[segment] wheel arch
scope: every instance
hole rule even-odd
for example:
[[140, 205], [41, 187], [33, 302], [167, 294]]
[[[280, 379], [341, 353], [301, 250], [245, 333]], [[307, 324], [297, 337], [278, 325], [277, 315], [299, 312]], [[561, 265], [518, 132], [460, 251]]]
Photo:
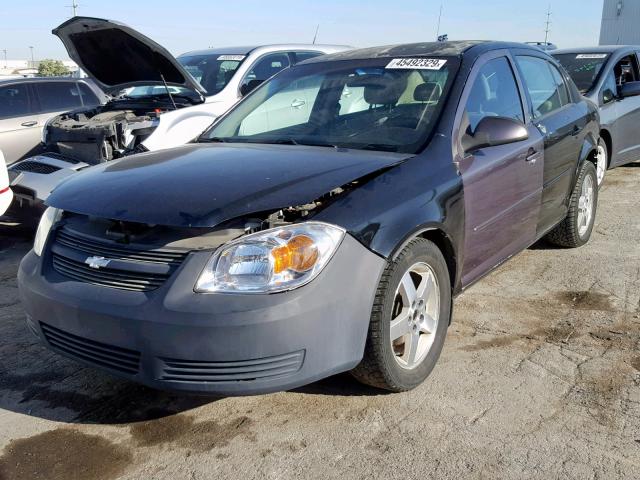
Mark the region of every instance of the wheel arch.
[[458, 268], [459, 264], [457, 252], [452, 239], [440, 225], [424, 226], [412, 232], [403, 239], [396, 247], [390, 256], [391, 259], [395, 259], [406, 246], [408, 243], [417, 238], [422, 238], [430, 241], [434, 243], [442, 253], [448, 268], [452, 292], [457, 291], [459, 275]]
[[600, 137], [604, 142], [606, 146], [607, 150], [607, 169], [610, 167], [613, 153], [613, 142], [611, 133], [606, 128], [602, 128], [600, 132]]

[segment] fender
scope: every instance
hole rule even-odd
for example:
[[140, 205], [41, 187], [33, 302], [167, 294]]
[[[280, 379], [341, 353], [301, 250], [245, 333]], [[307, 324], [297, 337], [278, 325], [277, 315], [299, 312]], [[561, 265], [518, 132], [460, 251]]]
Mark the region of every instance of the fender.
[[572, 186], [572, 191], [575, 186], [580, 170], [585, 161], [589, 161], [590, 156], [597, 154], [598, 139], [593, 131], [589, 131], [586, 135], [583, 141], [577, 163], [573, 173]]

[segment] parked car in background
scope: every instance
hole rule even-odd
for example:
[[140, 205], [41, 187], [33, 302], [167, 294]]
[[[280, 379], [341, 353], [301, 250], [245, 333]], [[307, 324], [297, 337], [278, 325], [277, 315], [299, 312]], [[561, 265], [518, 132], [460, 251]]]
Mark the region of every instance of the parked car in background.
[[6, 165], [2, 151], [0, 151], [0, 216], [4, 215], [11, 203], [13, 199], [13, 194], [10, 188]]
[[550, 51], [557, 50], [558, 47], [554, 44], [550, 42], [526, 42], [527, 45], [535, 46], [539, 48], [544, 51]]
[[0, 148], [4, 152], [5, 162], [11, 164], [25, 157], [33, 155], [42, 150], [42, 137], [43, 129], [49, 119], [66, 111], [84, 107], [95, 107], [105, 101], [104, 94], [90, 81], [63, 77], [57, 78], [20, 78], [0, 81]]
[[601, 121], [600, 143], [598, 150], [598, 185], [602, 183], [607, 169], [626, 164], [640, 159], [640, 72], [638, 60], [639, 46], [601, 46], [567, 50], [559, 50], [551, 53], [560, 62], [575, 82], [582, 94], [599, 106]]
[[[221, 48], [190, 52], [175, 58], [166, 49], [130, 27], [110, 20], [82, 17], [74, 17], [52, 31], [62, 40], [70, 56], [111, 99], [104, 105], [95, 108], [79, 109], [57, 116], [47, 123], [43, 137], [46, 152], [12, 167], [12, 184], [19, 203], [27, 207], [40, 206], [59, 182], [87, 166], [146, 151], [153, 151], [185, 144], [198, 136], [219, 116], [263, 81], [289, 66], [313, 57], [347, 49], [343, 46], [300, 44]], [[283, 110], [283, 114], [293, 114], [303, 108], [292, 100]]]
[[[129, 379], [165, 389], [234, 395], [289, 389], [349, 369], [362, 382], [397, 392], [415, 387], [429, 375], [440, 355], [451, 318], [452, 297], [543, 236], [566, 248], [586, 244], [593, 228], [598, 195], [595, 162], [599, 126], [596, 106], [580, 96], [573, 83], [546, 52], [525, 45], [489, 42], [444, 42], [368, 48], [316, 58], [282, 71], [229, 111], [193, 144], [105, 163], [91, 168], [64, 182], [52, 193], [37, 232], [33, 250], [21, 262], [18, 279], [29, 328], [52, 350]], [[277, 112], [293, 97], [305, 101], [305, 115], [293, 121]], [[367, 102], [358, 109], [350, 108], [362, 98]]]

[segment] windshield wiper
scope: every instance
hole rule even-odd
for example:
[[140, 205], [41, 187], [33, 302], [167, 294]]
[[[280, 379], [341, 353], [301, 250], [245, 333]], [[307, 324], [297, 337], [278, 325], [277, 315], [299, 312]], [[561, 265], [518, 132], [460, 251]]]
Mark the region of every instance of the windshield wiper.
[[199, 137], [196, 143], [225, 143], [229, 142], [229, 140], [225, 138], [219, 137], [215, 137], [205, 138], [201, 137], [200, 139]]

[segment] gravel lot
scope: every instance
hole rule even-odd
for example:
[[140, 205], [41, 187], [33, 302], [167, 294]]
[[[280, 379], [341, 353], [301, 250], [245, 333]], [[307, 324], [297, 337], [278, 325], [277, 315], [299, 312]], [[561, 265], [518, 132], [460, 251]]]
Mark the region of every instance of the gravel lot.
[[43, 479], [86, 480], [136, 479], [301, 478], [417, 478], [638, 479], [640, 472], [640, 176], [640, 163], [610, 171], [602, 192], [592, 242], [578, 250], [558, 250], [544, 244], [535, 245], [458, 298], [443, 357], [428, 381], [415, 391], [403, 394], [389, 394], [360, 386], [344, 374], [295, 391], [258, 397], [217, 399], [174, 396], [121, 381], [50, 353], [38, 344], [26, 329], [15, 282], [17, 265], [30, 246], [29, 233], [12, 226], [0, 226], [0, 480]]

